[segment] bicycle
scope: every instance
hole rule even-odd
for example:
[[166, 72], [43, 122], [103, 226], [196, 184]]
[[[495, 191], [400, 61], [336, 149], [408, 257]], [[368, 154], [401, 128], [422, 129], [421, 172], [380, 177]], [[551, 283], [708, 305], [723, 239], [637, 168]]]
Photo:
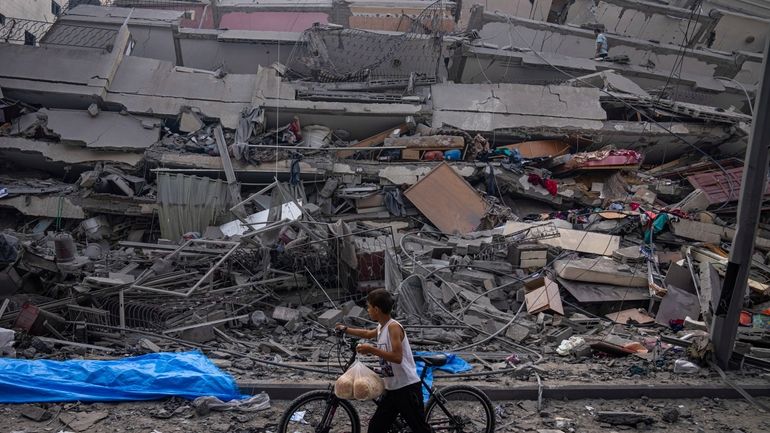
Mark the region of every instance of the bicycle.
[[[442, 355], [420, 356], [414, 354], [414, 359], [425, 363], [420, 379], [423, 387], [428, 390], [430, 397], [425, 407], [426, 420], [434, 432], [467, 433], [473, 432], [486, 433], [493, 433], [495, 429], [495, 413], [492, 403], [486, 394], [478, 388], [468, 385], [452, 385], [439, 390], [426, 384], [425, 379], [429, 367], [439, 367], [448, 363], [448, 356]], [[303, 394], [292, 401], [284, 412], [279, 423], [278, 433], [361, 433], [360, 419], [357, 411], [350, 401], [338, 398], [333, 391], [333, 383], [327, 389], [311, 391]], [[409, 431], [405, 422], [399, 416], [390, 429], [390, 433], [404, 433]], [[354, 363], [357, 355], [355, 350], [358, 340], [351, 339], [350, 348], [353, 353], [342, 370], [344, 372]], [[342, 346], [345, 339], [342, 333], [335, 331], [336, 343], [338, 349]]]

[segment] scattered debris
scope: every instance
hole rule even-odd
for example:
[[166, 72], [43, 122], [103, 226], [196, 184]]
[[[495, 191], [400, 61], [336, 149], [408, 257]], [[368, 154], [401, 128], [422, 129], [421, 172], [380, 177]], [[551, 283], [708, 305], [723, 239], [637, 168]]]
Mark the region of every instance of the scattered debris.
[[[647, 46], [652, 58], [682, 55], [684, 71], [672, 75], [638, 54], [647, 43], [606, 14], [591, 19], [620, 34], [610, 34], [613, 54], [600, 63], [562, 47], [593, 46], [579, 1], [520, 17], [510, 7], [498, 13], [442, 2], [397, 15], [362, 12], [368, 5], [347, 5], [344, 13], [314, 15], [312, 27], [294, 35], [205, 28], [207, 10], [229, 7], [218, 2], [183, 13], [125, 2], [110, 11], [127, 22], [114, 30], [98, 5], [81, 5], [61, 17], [36, 44], [0, 43], [0, 57], [17, 59], [0, 67], [0, 356], [45, 361], [159, 356], [193, 348], [204, 352], [215, 366], [246, 378], [275, 378], [290, 370], [289, 382], [329, 376], [345, 354], [327, 351], [333, 325], [371, 326], [364, 299], [370, 290], [384, 287], [396, 296], [396, 313], [415, 348], [469, 354], [469, 377], [491, 377], [489, 382], [564, 377], [546, 364], [586, 366], [577, 380], [604, 382], [624, 376], [683, 380], [713, 373], [706, 363], [711, 327], [720, 303], [737, 225], [738, 202], [760, 59], [748, 37], [731, 47], [720, 29], [708, 43], [703, 28], [681, 55], [663, 40]], [[770, 213], [763, 207], [735, 351], [743, 368], [767, 368], [770, 321]], [[159, 418], [232, 410], [240, 416], [270, 407], [266, 393], [232, 403], [207, 396], [154, 413]], [[24, 405], [19, 414], [37, 423], [57, 419], [72, 431], [88, 431], [111, 416], [107, 409], [55, 411], [53, 407]], [[656, 420], [641, 409], [637, 412], [595, 411], [597, 423], [643, 428]], [[97, 29], [108, 41], [91, 41], [73, 51], [65, 23], [83, 14], [78, 27]], [[276, 43], [292, 45], [285, 56], [254, 50], [254, 59], [232, 59], [231, 49]], [[576, 431], [577, 417], [542, 416], [549, 431]], [[642, 14], [672, 21], [684, 11], [664, 4]], [[141, 43], [134, 21], [168, 23]], [[383, 19], [375, 31], [340, 27], [331, 19], [366, 24]], [[216, 61], [196, 52], [199, 42], [222, 48]], [[686, 415], [673, 408], [659, 413], [665, 423], [678, 423]], [[516, 34], [519, 27], [543, 42], [539, 52]], [[83, 65], [52, 72], [38, 65], [42, 55], [52, 64]], [[714, 30], [727, 10], [700, 16]], [[150, 46], [176, 48], [159, 59]], [[198, 19], [194, 33], [183, 27]], [[211, 430], [231, 431], [229, 423]]]

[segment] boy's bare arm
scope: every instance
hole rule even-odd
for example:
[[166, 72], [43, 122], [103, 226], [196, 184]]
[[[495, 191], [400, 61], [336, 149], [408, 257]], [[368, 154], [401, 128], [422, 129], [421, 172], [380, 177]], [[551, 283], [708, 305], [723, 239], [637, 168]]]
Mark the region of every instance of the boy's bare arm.
[[335, 327], [337, 329], [343, 329], [346, 334], [361, 338], [371, 339], [375, 338], [377, 334], [375, 329], [352, 328], [338, 323]]

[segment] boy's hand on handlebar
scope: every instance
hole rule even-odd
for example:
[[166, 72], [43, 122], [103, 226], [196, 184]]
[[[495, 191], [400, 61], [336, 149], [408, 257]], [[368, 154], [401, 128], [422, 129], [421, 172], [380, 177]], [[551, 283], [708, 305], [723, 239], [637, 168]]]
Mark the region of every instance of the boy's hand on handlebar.
[[338, 322], [335, 326], [334, 330], [337, 335], [341, 336], [345, 334], [347, 329], [347, 326], [343, 324], [339, 323]]

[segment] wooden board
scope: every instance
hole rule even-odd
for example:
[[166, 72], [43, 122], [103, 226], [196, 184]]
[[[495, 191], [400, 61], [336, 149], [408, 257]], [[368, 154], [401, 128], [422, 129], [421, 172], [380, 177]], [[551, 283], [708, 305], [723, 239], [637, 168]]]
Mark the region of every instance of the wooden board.
[[546, 277], [527, 283], [525, 286], [530, 291], [524, 295], [528, 313], [535, 314], [546, 310], [550, 310], [559, 314], [563, 315], [564, 313], [558, 285]]
[[628, 309], [621, 311], [617, 312], [608, 314], [604, 317], [606, 317], [614, 322], [621, 324], [627, 324], [630, 320], [636, 323], [642, 324], [646, 324], [653, 323], [655, 319], [646, 314], [642, 313], [637, 309]]
[[447, 163], [442, 163], [403, 193], [441, 232], [465, 234], [476, 230], [485, 214], [486, 206], [479, 194], [459, 175]]
[[515, 144], [500, 146], [496, 147], [499, 149], [515, 149], [519, 151], [520, 155], [524, 158], [552, 157], [566, 154], [570, 150], [570, 146], [562, 141], [554, 140], [541, 140], [537, 141], [529, 141]]
[[351, 150], [344, 150], [336, 152], [339, 158], [345, 158], [351, 156], [356, 152], [355, 148], [360, 147], [370, 147], [377, 146], [383, 143], [394, 131], [399, 130], [402, 132], [406, 130], [407, 126], [405, 123], [389, 129], [362, 140], [357, 143], [350, 146]]

